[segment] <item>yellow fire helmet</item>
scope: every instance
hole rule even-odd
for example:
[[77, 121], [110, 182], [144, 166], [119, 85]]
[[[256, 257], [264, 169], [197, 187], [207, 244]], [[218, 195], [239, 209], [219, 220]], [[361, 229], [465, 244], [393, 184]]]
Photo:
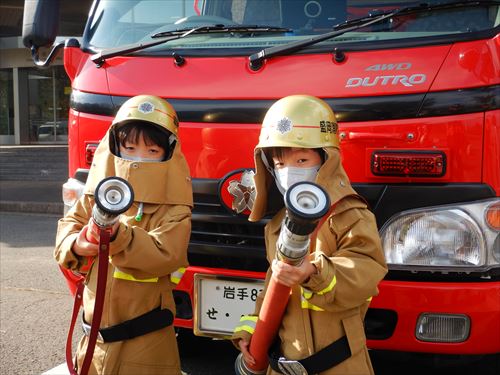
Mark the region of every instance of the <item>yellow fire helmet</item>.
[[334, 112], [326, 102], [318, 98], [308, 95], [292, 95], [283, 98], [274, 103], [266, 113], [262, 126], [258, 144], [255, 148], [282, 147], [320, 148], [331, 147], [339, 148], [338, 127]]
[[113, 126], [119, 126], [131, 121], [143, 121], [151, 123], [169, 131], [177, 137], [179, 122], [176, 112], [170, 103], [160, 97], [149, 95], [140, 95], [128, 99], [119, 109], [112, 123]]

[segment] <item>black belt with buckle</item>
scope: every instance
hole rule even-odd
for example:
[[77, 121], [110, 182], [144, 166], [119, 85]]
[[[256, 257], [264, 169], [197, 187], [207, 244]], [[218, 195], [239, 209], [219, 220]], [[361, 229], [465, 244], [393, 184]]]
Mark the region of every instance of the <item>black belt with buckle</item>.
[[268, 352], [268, 357], [270, 366], [273, 370], [286, 375], [299, 375], [316, 374], [327, 370], [339, 364], [351, 356], [351, 352], [346, 335], [326, 347], [306, 358], [299, 360], [289, 360], [283, 357], [280, 348], [281, 343], [278, 338]]
[[[106, 343], [127, 340], [153, 332], [171, 325], [173, 322], [174, 317], [171, 311], [167, 309], [161, 309], [159, 307], [135, 318], [110, 327], [99, 329], [98, 340]], [[84, 318], [82, 316], [82, 326], [84, 333], [88, 336], [90, 332], [91, 325], [85, 322]]]

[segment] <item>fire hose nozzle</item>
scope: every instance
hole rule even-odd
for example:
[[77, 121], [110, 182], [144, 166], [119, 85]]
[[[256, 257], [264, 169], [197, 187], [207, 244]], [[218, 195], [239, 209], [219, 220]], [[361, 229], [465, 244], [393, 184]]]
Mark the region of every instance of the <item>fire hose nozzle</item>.
[[104, 228], [112, 226], [118, 220], [118, 216], [129, 209], [133, 203], [134, 199], [134, 194], [131, 185], [125, 180], [119, 177], [108, 177], [99, 182], [94, 192], [95, 204], [92, 213], [92, 217], [97, 226]]
[[[133, 203], [134, 199], [134, 195], [131, 185], [125, 180], [118, 177], [109, 177], [100, 181], [94, 192], [95, 203], [92, 209], [92, 219], [89, 224], [96, 227], [97, 231], [102, 230], [110, 230], [115, 223], [119, 220], [119, 215], [129, 209]], [[95, 258], [89, 255], [84, 261], [78, 272], [85, 275], [90, 269]], [[87, 231], [87, 240], [91, 242], [95, 243], [95, 239]]]
[[315, 229], [319, 221], [328, 211], [330, 207], [330, 199], [327, 192], [319, 185], [311, 182], [298, 182], [287, 189], [284, 199], [285, 199], [286, 214], [277, 244], [277, 258], [285, 262], [294, 265], [300, 265], [309, 251], [310, 235]]

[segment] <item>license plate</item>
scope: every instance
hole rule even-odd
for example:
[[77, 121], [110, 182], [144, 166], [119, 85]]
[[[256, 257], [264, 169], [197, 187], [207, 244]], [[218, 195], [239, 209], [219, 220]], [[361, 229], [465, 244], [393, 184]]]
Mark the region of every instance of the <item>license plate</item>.
[[212, 275], [199, 274], [195, 274], [194, 279], [195, 285], [194, 296], [195, 300], [194, 331], [196, 335], [216, 337], [227, 337], [232, 335], [234, 328], [238, 326], [242, 315], [248, 315], [254, 312], [255, 304], [257, 295], [262, 291], [264, 284], [264, 280], [230, 278]]

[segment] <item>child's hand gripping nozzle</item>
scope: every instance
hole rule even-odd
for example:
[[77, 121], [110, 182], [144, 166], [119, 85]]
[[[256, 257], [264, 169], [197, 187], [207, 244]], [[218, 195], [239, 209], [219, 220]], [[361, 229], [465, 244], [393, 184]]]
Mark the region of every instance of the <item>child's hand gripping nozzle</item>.
[[[285, 193], [285, 200], [286, 214], [277, 243], [277, 258], [282, 261], [295, 266], [300, 265], [309, 253], [310, 239], [319, 222], [328, 213], [330, 206], [330, 200], [326, 191], [317, 184], [309, 182], [300, 182], [291, 186]], [[241, 353], [237, 358], [235, 364], [236, 375], [254, 375], [266, 373], [268, 362], [268, 351], [276, 336], [291, 292], [291, 288], [280, 283], [271, 278], [261, 308], [255, 330], [250, 342], [249, 351], [256, 363], [252, 365], [245, 363]], [[278, 365], [283, 367], [283, 374], [305, 373], [293, 366], [302, 366], [297, 361], [284, 361]]]
[[[92, 217], [89, 224], [96, 227], [91, 231], [99, 234], [97, 241], [90, 233], [90, 228], [87, 232], [87, 241], [99, 244], [96, 295], [90, 332], [88, 339], [87, 348], [83, 363], [79, 371], [79, 375], [87, 375], [92, 359], [100, 325], [105, 294], [105, 290], [108, 267], [109, 251], [109, 246], [113, 225], [118, 222], [120, 214], [128, 210], [134, 202], [134, 195], [131, 185], [125, 180], [118, 177], [108, 177], [99, 182], [94, 192], [95, 204], [92, 211]], [[83, 298], [83, 291], [84, 283], [80, 281], [75, 296], [75, 301], [70, 329], [66, 345], [66, 361], [71, 375], [76, 375], [78, 374], [73, 363], [71, 346], [73, 330], [81, 303]], [[93, 263], [89, 260], [89, 264]]]
[[[94, 192], [95, 204], [92, 211], [92, 217], [91, 224], [98, 233], [103, 230], [110, 233], [115, 223], [117, 223], [121, 214], [129, 209], [133, 203], [134, 199], [134, 195], [131, 185], [125, 180], [118, 177], [109, 177], [100, 181]], [[87, 239], [90, 241], [91, 237], [88, 231]]]

